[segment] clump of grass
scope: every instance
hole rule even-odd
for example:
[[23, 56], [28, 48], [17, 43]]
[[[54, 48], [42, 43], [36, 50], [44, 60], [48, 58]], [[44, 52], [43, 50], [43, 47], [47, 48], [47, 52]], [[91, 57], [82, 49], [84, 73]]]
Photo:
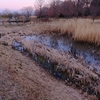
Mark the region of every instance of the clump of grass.
[[67, 19], [69, 20], [65, 20], [53, 21], [48, 23], [44, 23], [37, 26], [42, 32], [57, 33], [58, 35], [58, 33], [62, 35], [63, 34], [71, 34], [73, 39], [79, 41], [83, 41], [88, 42], [95, 43], [99, 45], [100, 45], [100, 38], [99, 40], [100, 36], [100, 25], [96, 23], [93, 23], [92, 20], [88, 19]]

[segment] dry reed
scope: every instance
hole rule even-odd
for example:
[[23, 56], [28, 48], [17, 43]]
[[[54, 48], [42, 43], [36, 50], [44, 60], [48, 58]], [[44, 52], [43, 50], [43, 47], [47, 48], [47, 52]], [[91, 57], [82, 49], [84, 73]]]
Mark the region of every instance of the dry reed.
[[71, 34], [73, 39], [78, 41], [82, 41], [86, 42], [95, 43], [99, 45], [100, 45], [100, 26], [99, 24], [94, 22], [94, 24], [91, 19], [67, 19], [69, 20], [64, 20], [54, 21], [47, 23], [40, 24], [39, 26], [38, 26], [41, 31], [44, 32], [54, 33], [65, 34]]

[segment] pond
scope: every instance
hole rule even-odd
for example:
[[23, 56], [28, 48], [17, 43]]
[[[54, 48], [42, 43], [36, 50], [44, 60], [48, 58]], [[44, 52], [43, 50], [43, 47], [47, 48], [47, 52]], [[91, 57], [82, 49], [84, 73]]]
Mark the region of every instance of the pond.
[[27, 36], [23, 39], [27, 41], [31, 41], [35, 40], [41, 43], [50, 47], [51, 48], [58, 49], [56, 50], [61, 50], [65, 52], [69, 52], [72, 53], [73, 57], [75, 57], [77, 59], [78, 56], [81, 56], [85, 62], [86, 64], [91, 65], [100, 66], [100, 46], [97, 46], [93, 44], [80, 42], [76, 42], [71, 39], [67, 36], [49, 36], [39, 35], [36, 35], [32, 36]]

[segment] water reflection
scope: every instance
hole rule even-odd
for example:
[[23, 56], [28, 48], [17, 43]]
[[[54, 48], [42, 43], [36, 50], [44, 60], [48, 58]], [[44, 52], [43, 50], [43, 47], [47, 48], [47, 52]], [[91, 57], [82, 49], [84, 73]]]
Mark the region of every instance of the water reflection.
[[72, 42], [72, 45], [75, 51], [75, 53], [76, 51], [78, 55], [82, 56], [87, 64], [92, 64], [93, 66], [93, 64], [97, 66], [98, 65], [100, 65], [100, 57], [99, 59], [100, 55], [100, 53], [98, 56], [97, 53], [100, 52], [100, 47], [97, 47], [93, 44], [86, 43]]
[[36, 35], [32, 36], [27, 36], [23, 39], [26, 40], [30, 41], [35, 40], [41, 43], [50, 47], [50, 48], [54, 48], [58, 50], [63, 50], [65, 52], [71, 52], [74, 57], [77, 58], [77, 54], [78, 56], [82, 56], [83, 57], [85, 62], [90, 65], [93, 65], [100, 66], [100, 47], [98, 47], [92, 44], [79, 42], [74, 42], [76, 41], [71, 40], [66, 36], [63, 37], [62, 35], [61, 37], [59, 36], [60, 37], [54, 36], [53, 37], [51, 36]]

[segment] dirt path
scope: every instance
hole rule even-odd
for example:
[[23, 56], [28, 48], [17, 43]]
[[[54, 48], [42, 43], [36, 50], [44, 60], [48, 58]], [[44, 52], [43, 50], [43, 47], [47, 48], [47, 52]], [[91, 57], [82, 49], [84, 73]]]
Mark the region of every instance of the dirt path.
[[68, 86], [67, 86], [62, 82], [54, 78], [48, 73], [43, 69], [37, 64], [29, 58], [23, 55], [19, 52], [14, 50], [9, 46], [0, 45], [0, 100], [88, 100], [81, 94], [76, 90]]

